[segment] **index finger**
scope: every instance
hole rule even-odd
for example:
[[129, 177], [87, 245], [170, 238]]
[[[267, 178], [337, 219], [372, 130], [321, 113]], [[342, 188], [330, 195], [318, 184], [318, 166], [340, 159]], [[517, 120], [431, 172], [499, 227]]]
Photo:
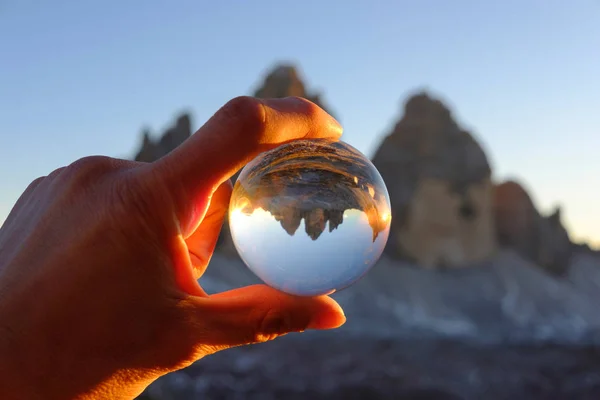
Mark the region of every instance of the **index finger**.
[[269, 150], [289, 141], [306, 138], [326, 138], [336, 140], [342, 135], [342, 128], [336, 120], [317, 105], [303, 98], [293, 97], [266, 100], [249, 97], [239, 97], [230, 101], [215, 114], [212, 118], [184, 143], [166, 156], [154, 163], [151, 168], [153, 172], [169, 189], [177, 197], [179, 205], [178, 216], [181, 221], [189, 222], [190, 208], [201, 196], [210, 196], [222, 182], [228, 179], [238, 170], [262, 152]]

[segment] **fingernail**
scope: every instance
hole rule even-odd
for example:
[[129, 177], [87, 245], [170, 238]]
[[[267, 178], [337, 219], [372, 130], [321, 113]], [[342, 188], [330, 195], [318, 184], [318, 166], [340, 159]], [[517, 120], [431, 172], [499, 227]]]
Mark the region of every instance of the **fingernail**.
[[322, 330], [333, 329], [337, 328], [341, 326], [346, 322], [346, 318], [342, 309], [338, 306], [339, 309], [335, 310], [329, 309], [321, 312], [313, 317], [307, 328], [309, 329]]
[[310, 101], [300, 97], [286, 97], [284, 98], [276, 98], [262, 99], [263, 103], [267, 106], [278, 111], [287, 112], [297, 112], [305, 110]]
[[318, 107], [322, 110], [325, 118], [322, 121], [323, 126], [332, 131], [337, 133], [337, 136], [341, 135], [343, 131], [341, 124], [337, 120], [318, 105], [307, 99], [299, 97], [286, 97], [284, 98], [273, 98], [260, 100], [268, 107], [280, 112], [293, 113], [303, 113], [310, 114], [311, 108], [316, 105]]

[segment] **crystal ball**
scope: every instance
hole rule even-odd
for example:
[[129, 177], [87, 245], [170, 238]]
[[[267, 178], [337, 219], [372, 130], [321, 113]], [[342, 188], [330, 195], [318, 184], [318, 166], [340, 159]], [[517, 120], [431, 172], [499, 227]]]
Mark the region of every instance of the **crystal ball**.
[[319, 139], [293, 141], [261, 154], [243, 168], [234, 186], [229, 209], [229, 224], [234, 246], [247, 267], [267, 285], [286, 293], [302, 296], [314, 296], [333, 293], [353, 284], [366, 274], [381, 256], [389, 235], [391, 216], [389, 195], [382, 177], [367, 157], [345, 142]]

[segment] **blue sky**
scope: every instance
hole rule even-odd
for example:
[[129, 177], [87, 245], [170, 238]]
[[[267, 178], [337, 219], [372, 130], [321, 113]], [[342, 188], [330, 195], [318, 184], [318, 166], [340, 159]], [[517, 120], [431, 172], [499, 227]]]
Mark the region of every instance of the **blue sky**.
[[231, 213], [232, 233], [235, 244], [242, 258], [255, 274], [270, 285], [286, 289], [297, 294], [322, 294], [330, 291], [343, 289], [361, 277], [372, 267], [382, 253], [389, 234], [389, 229], [379, 232], [378, 237], [373, 241], [373, 231], [366, 213], [355, 209], [345, 210], [342, 223], [330, 233], [328, 221], [324, 230], [316, 240], [312, 240], [306, 233], [306, 219], [302, 220], [298, 228], [293, 235], [286, 234], [281, 225], [268, 211], [258, 208], [249, 215], [239, 212]]
[[516, 178], [526, 186], [543, 212], [560, 203], [572, 236], [600, 242], [600, 186], [600, 2], [596, 0], [416, 1], [128, 1], [62, 1], [2, 0], [0, 10], [0, 223], [30, 181], [78, 158], [91, 154], [130, 157], [140, 140], [139, 131], [146, 125], [156, 132], [170, 124], [178, 111], [191, 110], [196, 128], [230, 98], [253, 91], [265, 70], [281, 60], [297, 62], [310, 87], [323, 92], [324, 99], [345, 127], [344, 139], [369, 155], [399, 116], [404, 98], [422, 87], [449, 103], [459, 121], [472, 131], [484, 146], [493, 167], [495, 179]]

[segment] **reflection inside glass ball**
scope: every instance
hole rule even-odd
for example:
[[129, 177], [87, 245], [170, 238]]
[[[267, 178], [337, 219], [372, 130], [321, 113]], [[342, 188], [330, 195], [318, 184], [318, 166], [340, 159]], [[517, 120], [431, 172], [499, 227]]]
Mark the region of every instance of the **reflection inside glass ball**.
[[388, 239], [391, 216], [389, 195], [380, 174], [369, 160], [357, 150], [346, 143], [323, 140], [301, 140], [285, 144], [273, 150], [263, 153], [244, 167], [235, 184], [230, 202], [229, 215], [230, 230], [235, 247], [248, 268], [269, 286], [294, 295], [311, 296], [333, 293], [352, 284], [362, 277], [378, 260]]

